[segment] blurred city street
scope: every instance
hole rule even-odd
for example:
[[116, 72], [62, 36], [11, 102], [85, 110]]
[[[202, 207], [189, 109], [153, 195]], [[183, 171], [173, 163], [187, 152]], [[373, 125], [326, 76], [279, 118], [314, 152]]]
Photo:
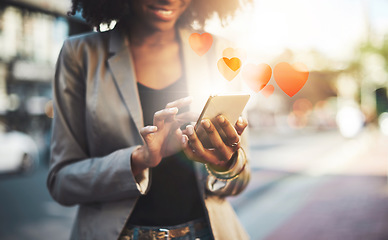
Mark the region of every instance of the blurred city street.
[[[290, 240], [328, 239], [332, 240], [363, 239], [388, 239], [388, 195], [387, 176], [388, 137], [373, 129], [366, 129], [354, 139], [343, 138], [337, 131], [317, 132], [301, 132], [285, 134], [266, 134], [251, 130], [251, 146], [250, 150], [252, 173], [251, 183], [241, 195], [229, 198], [241, 221], [253, 239]], [[47, 192], [45, 180], [47, 172], [47, 167], [41, 167], [37, 172], [26, 176], [3, 176], [0, 180], [0, 190], [2, 194], [0, 201], [0, 239], [8, 240], [19, 239], [68, 239], [73, 219], [76, 212], [76, 207], [63, 207], [53, 201]]]
[[[230, 40], [234, 45], [223, 50], [219, 57], [226, 60], [225, 50], [233, 50], [239, 63], [238, 74], [234, 80], [226, 79], [223, 85], [241, 83], [241, 90], [251, 95], [246, 109], [250, 131], [248, 152], [252, 174], [248, 187], [240, 195], [228, 198], [242, 223], [253, 240], [388, 240], [388, 0], [322, 1], [252, 0], [252, 5], [247, 5], [237, 12], [235, 17], [221, 24], [217, 17], [208, 20], [201, 31]], [[50, 140], [54, 107], [52, 85], [59, 52], [68, 37], [93, 31], [107, 31], [115, 27], [116, 20], [96, 26], [87, 24], [80, 11], [74, 16], [68, 15], [72, 1], [38, 0], [1, 0], [0, 8], [0, 240], [67, 240], [69, 236], [78, 206], [64, 207], [53, 201], [46, 187], [49, 159]], [[300, 86], [300, 78], [291, 78], [287, 69], [284, 79], [301, 88], [292, 96], [279, 82], [277, 69], [286, 63], [294, 74], [305, 76]], [[268, 81], [258, 91], [250, 84], [261, 83], [259, 65], [271, 70]], [[256, 66], [255, 74], [244, 75], [247, 66]], [[218, 71], [218, 61], [208, 65]], [[197, 31], [195, 21], [191, 30]], [[180, 39], [180, 45], [189, 39]]]
[[363, 131], [359, 136], [353, 139], [345, 139], [336, 131], [311, 134], [304, 134], [279, 138], [272, 136], [253, 137], [251, 148], [253, 174], [252, 181], [247, 190], [241, 196], [231, 199], [241, 221], [248, 231], [252, 239], [283, 240], [328, 239], [332, 240], [363, 239], [388, 239], [388, 188], [387, 184], [388, 156], [388, 137], [372, 129]]
[[30, 175], [23, 176], [15, 175], [1, 176], [0, 181], [0, 190], [1, 194], [0, 201], [0, 239], [9, 240], [30, 239], [39, 240], [64, 239], [69, 239], [70, 230], [76, 213], [76, 207], [64, 207], [53, 201], [46, 187], [47, 167], [42, 167]]

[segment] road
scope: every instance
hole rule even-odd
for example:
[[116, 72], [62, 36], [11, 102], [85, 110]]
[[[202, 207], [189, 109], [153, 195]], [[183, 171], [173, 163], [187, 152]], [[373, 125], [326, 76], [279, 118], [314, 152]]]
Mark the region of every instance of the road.
[[[336, 131], [322, 132], [300, 132], [289, 134], [265, 134], [252, 131], [250, 138], [250, 150], [252, 173], [251, 183], [241, 195], [229, 199], [252, 239], [280, 240], [327, 239], [388, 239], [386, 227], [388, 223], [388, 193], [386, 185], [386, 178], [388, 149], [387, 138], [374, 131], [366, 131], [354, 139], [344, 139]], [[8, 240], [19, 239], [41, 240], [50, 239], [68, 239], [71, 227], [76, 211], [76, 207], [62, 207], [51, 199], [45, 185], [47, 168], [43, 167], [30, 176], [0, 176], [0, 239]]]
[[388, 138], [373, 130], [367, 130], [354, 139], [345, 139], [336, 132], [328, 132], [316, 134], [301, 134], [296, 137], [290, 135], [279, 138], [278, 136], [266, 137], [256, 134], [257, 139], [253, 141], [251, 148], [253, 175], [252, 182], [246, 190], [240, 196], [230, 199], [242, 223], [246, 228], [252, 239], [264, 240], [327, 240], [388, 239], [388, 188], [387, 184], [388, 156]]
[[56, 239], [61, 240], [69, 239], [70, 229], [76, 212], [76, 208], [63, 207], [52, 200], [46, 188], [47, 167], [42, 167], [32, 174], [25, 176], [18, 176], [14, 175], [8, 176], [2, 176], [0, 179], [0, 239], [5, 240], [18, 240], [22, 239], [41, 240], [46, 240]]

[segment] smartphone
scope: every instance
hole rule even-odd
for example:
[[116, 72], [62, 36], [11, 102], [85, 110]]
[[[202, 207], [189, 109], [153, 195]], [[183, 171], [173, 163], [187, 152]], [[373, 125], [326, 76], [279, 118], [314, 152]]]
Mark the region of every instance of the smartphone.
[[198, 137], [202, 143], [205, 148], [211, 148], [213, 147], [208, 137], [206, 132], [203, 128], [201, 124], [201, 119], [209, 119], [213, 124], [217, 130], [224, 142], [226, 141], [226, 136], [222, 129], [216, 120], [217, 115], [222, 115], [234, 126], [237, 121], [239, 117], [242, 113], [251, 95], [243, 94], [245, 95], [213, 95], [209, 97], [198, 119], [194, 128]]

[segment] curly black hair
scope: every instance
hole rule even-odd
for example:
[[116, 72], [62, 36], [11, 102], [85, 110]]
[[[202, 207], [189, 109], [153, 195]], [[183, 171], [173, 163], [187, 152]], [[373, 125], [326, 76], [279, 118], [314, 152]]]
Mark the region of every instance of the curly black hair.
[[[67, 13], [70, 15], [75, 15], [77, 11], [81, 11], [83, 17], [90, 25], [98, 27], [102, 23], [109, 23], [114, 20], [122, 20], [129, 12], [130, 0], [72, 0], [72, 5], [71, 10]], [[203, 27], [206, 21], [216, 13], [223, 24], [229, 17], [233, 16], [236, 11], [240, 7], [242, 2], [250, 2], [253, 0], [192, 0], [191, 4], [182, 16], [177, 24], [181, 26], [190, 26], [194, 21], [201, 27]]]

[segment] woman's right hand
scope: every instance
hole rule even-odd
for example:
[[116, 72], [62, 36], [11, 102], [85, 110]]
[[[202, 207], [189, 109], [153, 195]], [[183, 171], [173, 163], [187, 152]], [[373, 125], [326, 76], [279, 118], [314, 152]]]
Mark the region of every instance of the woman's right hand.
[[132, 170], [135, 176], [146, 168], [155, 167], [161, 162], [162, 158], [173, 154], [181, 150], [181, 146], [180, 142], [182, 137], [182, 132], [179, 127], [182, 122], [187, 122], [193, 119], [186, 119], [187, 115], [190, 118], [190, 114], [180, 114], [181, 116], [177, 115], [179, 108], [189, 105], [191, 102], [191, 97], [186, 97], [167, 104], [165, 109], [158, 111], [154, 114], [153, 126], [146, 126], [139, 131], [144, 140], [145, 144], [134, 151], [131, 158]]

